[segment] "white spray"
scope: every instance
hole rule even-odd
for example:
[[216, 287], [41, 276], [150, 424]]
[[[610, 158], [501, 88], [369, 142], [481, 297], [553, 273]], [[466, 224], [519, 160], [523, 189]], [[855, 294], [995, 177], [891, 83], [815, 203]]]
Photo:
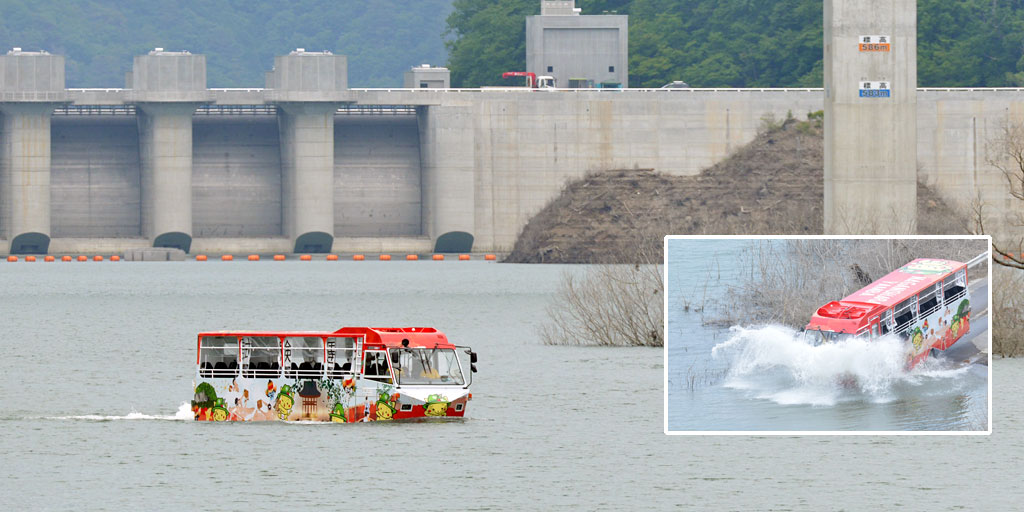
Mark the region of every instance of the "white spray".
[[755, 397], [771, 400], [781, 404], [833, 405], [839, 402], [861, 400], [884, 402], [895, 400], [905, 388], [917, 387], [925, 381], [948, 378], [964, 372], [967, 368], [947, 369], [940, 361], [926, 360], [910, 371], [906, 371], [907, 351], [905, 341], [895, 337], [884, 337], [873, 340], [851, 338], [844, 341], [816, 346], [804, 339], [798, 331], [782, 326], [770, 325], [757, 328], [732, 327], [730, 339], [713, 347], [712, 356], [729, 364], [729, 370], [724, 386], [747, 391]]

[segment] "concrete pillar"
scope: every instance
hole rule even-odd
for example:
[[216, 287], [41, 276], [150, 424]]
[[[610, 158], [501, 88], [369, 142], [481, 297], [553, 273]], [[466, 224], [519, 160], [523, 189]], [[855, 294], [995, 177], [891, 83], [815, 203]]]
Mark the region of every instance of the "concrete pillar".
[[291, 239], [295, 252], [330, 252], [333, 244], [334, 220], [334, 115], [339, 105], [315, 102], [306, 104], [296, 103], [278, 104], [282, 170], [282, 225], [284, 234]]
[[137, 104], [141, 166], [141, 196], [142, 201], [141, 222], [143, 236], [149, 238], [154, 247], [172, 247], [188, 252], [192, 242], [192, 116], [198, 105], [191, 103]]
[[126, 98], [137, 107], [141, 169], [141, 234], [150, 240], [153, 246], [176, 248], [188, 252], [192, 242], [192, 118], [197, 107], [211, 100], [212, 96], [206, 89], [206, 56], [192, 54], [187, 51], [166, 51], [162, 48], [157, 48], [144, 55], [134, 56], [132, 73], [126, 78], [130, 89]]
[[421, 148], [423, 233], [431, 238], [435, 252], [468, 252], [472, 250], [476, 232], [475, 217], [476, 207], [475, 196], [474, 135], [472, 106], [445, 106], [436, 108], [421, 107], [418, 112]]
[[824, 0], [824, 84], [825, 88], [824, 189], [824, 228], [828, 234], [903, 234], [916, 232], [916, 86], [916, 0]]
[[49, 246], [51, 230], [50, 203], [51, 143], [51, 115], [56, 105], [43, 103], [7, 103], [0, 106], [0, 191], [0, 226], [3, 234], [9, 243], [9, 252], [13, 254], [46, 253]]
[[44, 51], [28, 52], [15, 48], [0, 57], [0, 237], [6, 238], [10, 253], [44, 253], [48, 251], [51, 232], [50, 208], [51, 152], [51, 116], [54, 109], [66, 100], [64, 58]]

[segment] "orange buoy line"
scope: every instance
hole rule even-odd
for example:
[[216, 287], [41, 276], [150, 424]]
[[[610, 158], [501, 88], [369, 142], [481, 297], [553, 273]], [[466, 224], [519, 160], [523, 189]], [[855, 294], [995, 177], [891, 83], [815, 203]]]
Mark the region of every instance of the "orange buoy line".
[[413, 254], [410, 254], [406, 255], [406, 260], [409, 261], [413, 261], [418, 260], [418, 255]]
[[391, 259], [391, 255], [387, 254], [382, 254], [379, 256], [379, 260], [382, 261], [390, 261]]
[[356, 254], [352, 256], [353, 261], [363, 261], [365, 260], [365, 256], [362, 254]]
[[10, 262], [16, 262], [18, 261], [18, 257], [13, 255], [11, 255], [7, 257], [7, 261]]
[[52, 256], [48, 255], [44, 257], [44, 262], [54, 262], [55, 260], [54, 256]]
[[25, 259], [26, 262], [35, 262], [37, 257], [29, 255], [31, 256], [26, 256]]
[[112, 255], [110, 258], [110, 260], [116, 262], [121, 260], [120, 256], [116, 255]]
[[440, 254], [434, 254], [431, 258], [435, 261], [441, 261], [445, 259], [444, 255]]
[[195, 256], [195, 260], [198, 261], [207, 261], [208, 259], [209, 258], [205, 255], [203, 254], [199, 254]]
[[259, 255], [253, 254], [248, 256], [248, 261], [259, 261], [260, 259]]
[[69, 255], [63, 255], [61, 259], [62, 262], [68, 262], [72, 261], [72, 257]]
[[495, 261], [496, 259], [496, 255], [492, 254], [486, 254], [485, 256], [485, 260], [490, 261]]
[[303, 261], [310, 261], [312, 260], [312, 256], [308, 254], [304, 254], [300, 256], [300, 260]]
[[77, 257], [77, 261], [82, 262], [88, 261], [88, 257], [84, 255], [80, 255]]
[[93, 257], [93, 261], [98, 261], [96, 262], [102, 261], [104, 260], [103, 256], [97, 255]]
[[273, 260], [276, 261], [283, 261], [286, 259], [285, 255], [281, 254], [276, 254], [273, 256]]
[[461, 261], [466, 261], [471, 259], [469, 254], [460, 254], [458, 258]]
[[224, 261], [233, 261], [233, 255], [227, 254], [221, 256], [221, 260]]
[[326, 260], [329, 261], [337, 261], [338, 259], [338, 255], [334, 254], [329, 254], [326, 256]]

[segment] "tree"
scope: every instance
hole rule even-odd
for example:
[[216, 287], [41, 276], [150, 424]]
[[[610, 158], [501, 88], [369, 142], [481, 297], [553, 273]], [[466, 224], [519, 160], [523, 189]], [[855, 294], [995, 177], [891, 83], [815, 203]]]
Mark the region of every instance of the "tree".
[[[988, 144], [986, 161], [1002, 173], [1006, 183], [1008, 195], [1024, 204], [1024, 123], [1006, 121], [1003, 126], [999, 135]], [[1024, 238], [1014, 241], [997, 240], [994, 236], [992, 246], [996, 263], [1013, 268], [1024, 270]], [[985, 233], [983, 205], [979, 202], [975, 206], [973, 216], [978, 232]], [[1024, 227], [1024, 218], [1020, 214], [1008, 221], [1016, 227]], [[1011, 246], [1016, 242], [1016, 250]]]

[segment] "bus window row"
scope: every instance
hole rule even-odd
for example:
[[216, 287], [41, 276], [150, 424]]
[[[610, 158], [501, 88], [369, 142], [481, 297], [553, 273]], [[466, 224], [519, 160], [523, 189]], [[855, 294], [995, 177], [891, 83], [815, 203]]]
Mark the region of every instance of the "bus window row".
[[952, 307], [960, 299], [966, 295], [967, 286], [965, 269], [960, 269], [934, 285], [899, 303], [891, 310], [883, 313], [881, 324], [881, 334], [887, 334], [894, 320], [894, 326], [890, 329], [897, 334], [904, 334], [918, 319], [932, 314], [942, 307]]

